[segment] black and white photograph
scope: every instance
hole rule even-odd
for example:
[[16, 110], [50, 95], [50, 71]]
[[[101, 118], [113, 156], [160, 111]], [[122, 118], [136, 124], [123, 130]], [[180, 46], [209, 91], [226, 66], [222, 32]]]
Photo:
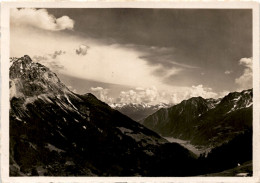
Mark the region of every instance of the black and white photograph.
[[6, 64], [8, 93], [3, 98], [9, 103], [1, 106], [7, 113], [8, 121], [1, 121], [1, 126], [7, 125], [7, 156], [2, 157], [7, 163], [8, 178], [29, 177], [137, 177], [198, 177], [202, 179], [208, 177], [243, 177], [254, 178], [255, 173], [253, 135], [255, 133], [254, 122], [259, 116], [255, 109], [259, 102], [253, 99], [256, 80], [259, 86], [259, 78], [254, 76], [254, 67], [259, 67], [258, 53], [254, 51], [254, 27], [254, 14], [259, 5], [254, 3], [236, 8], [193, 7], [167, 6], [158, 7], [132, 6], [98, 7], [78, 6], [21, 6], [9, 6], [6, 2], [8, 29], [8, 52], [5, 57], [1, 57], [1, 65]]

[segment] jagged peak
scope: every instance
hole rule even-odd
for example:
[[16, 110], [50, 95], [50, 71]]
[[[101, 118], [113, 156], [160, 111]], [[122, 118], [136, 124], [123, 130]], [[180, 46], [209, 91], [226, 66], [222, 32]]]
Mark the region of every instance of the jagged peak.
[[[31, 58], [27, 55], [23, 55], [25, 56], [19, 58], [15, 57], [11, 57], [10, 60], [11, 64], [10, 65], [10, 77], [13, 74], [17, 76], [18, 72], [19, 73], [23, 75], [29, 74], [31, 72], [37, 72], [41, 73], [50, 71], [51, 72], [49, 68], [39, 63], [35, 62], [33, 62]], [[57, 74], [53, 73], [54, 76], [57, 76], [55, 75]]]
[[10, 59], [12, 63], [9, 74], [10, 76], [10, 90], [11, 92], [10, 97], [17, 96], [36, 96], [43, 93], [57, 94], [58, 93], [70, 92], [68, 88], [60, 81], [56, 74], [42, 64], [33, 62], [29, 56], [27, 55], [22, 56], [24, 57], [18, 58], [14, 58], [16, 57], [10, 58]]
[[24, 55], [24, 57], [22, 57], [18, 60], [21, 60], [25, 63], [31, 63], [32, 61], [32, 60], [28, 55]]
[[223, 98], [221, 102], [225, 102], [226, 101], [245, 94], [250, 94], [252, 97], [253, 91], [252, 89], [247, 89], [249, 90], [244, 90], [240, 92], [234, 91], [236, 92], [231, 92], [224, 97]]
[[244, 90], [240, 93], [245, 94], [253, 94], [253, 89], [252, 88], [250, 89]]
[[10, 62], [12, 63], [17, 62], [18, 63], [29, 64], [33, 62], [31, 58], [27, 55], [23, 55], [25, 56], [19, 58], [15, 57], [10, 57]]

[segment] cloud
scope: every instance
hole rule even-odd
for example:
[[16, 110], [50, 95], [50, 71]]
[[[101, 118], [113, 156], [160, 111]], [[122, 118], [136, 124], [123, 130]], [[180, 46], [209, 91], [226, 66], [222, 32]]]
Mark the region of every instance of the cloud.
[[[144, 54], [140, 48], [138, 51], [138, 45], [129, 46], [120, 44], [107, 44], [106, 42], [77, 35], [76, 32], [72, 36], [71, 32], [66, 32], [62, 33], [55, 31], [50, 31], [47, 33], [38, 29], [31, 29], [24, 26], [18, 28], [10, 26], [10, 42], [11, 46], [10, 51], [10, 56], [20, 57], [26, 54], [32, 56], [46, 56], [42, 53], [53, 53], [53, 50], [62, 50], [66, 51], [66, 55], [60, 55], [54, 59], [50, 58], [65, 69], [59, 69], [57, 64], [53, 66], [63, 74], [83, 79], [87, 79], [96, 81], [100, 81], [104, 83], [110, 83], [129, 86], [134, 88], [137, 86], [147, 87], [154, 86], [161, 89], [161, 87], [168, 88], [175, 87], [170, 84], [162, 82], [166, 76], [179, 73], [179, 70], [172, 67], [167, 70], [163, 69], [164, 76], [159, 76], [152, 73], [159, 68], [163, 68], [162, 65], [150, 64], [144, 59], [139, 58]], [[87, 50], [87, 54], [83, 56], [78, 56], [75, 50], [77, 49], [79, 53], [84, 53], [80, 47], [81, 43], [86, 43], [89, 45], [83, 45], [92, 48]], [[48, 61], [43, 59], [40, 63], [44, 62]], [[72, 64], [72, 61], [77, 62], [77, 64]], [[164, 49], [157, 48], [156, 49], [162, 50]]]
[[54, 59], [58, 56], [66, 53], [65, 51], [59, 50], [61, 51], [56, 51], [52, 54], [49, 55]]
[[106, 103], [111, 104], [114, 102], [114, 99], [110, 97], [108, 97], [108, 91], [110, 90], [106, 89], [105, 89], [101, 87], [91, 87], [90, 89], [97, 98]]
[[164, 93], [163, 97], [169, 101], [164, 103], [168, 103], [177, 104], [184, 100], [194, 97], [202, 97], [206, 99], [207, 98], [218, 98], [219, 96], [219, 94], [212, 91], [212, 88], [204, 87], [203, 85], [199, 85], [195, 86], [187, 87], [182, 90], [178, 90], [167, 92]]
[[79, 55], [84, 55], [82, 56], [86, 55], [89, 48], [88, 46], [82, 44], [82, 46], [81, 44], [77, 50], [76, 48], [76, 54]]
[[239, 62], [239, 64], [247, 67], [251, 67], [252, 69], [252, 58], [241, 58]]
[[54, 53], [42, 55], [37, 55], [33, 56], [32, 60], [35, 62], [38, 62], [46, 66], [47, 67], [51, 68], [54, 71], [58, 71], [64, 69], [64, 66], [59, 62], [58, 57], [59, 56], [60, 56], [66, 53], [65, 51], [59, 50], [60, 51], [55, 51]]
[[112, 89], [107, 89], [99, 86], [97, 87], [91, 87], [91, 91], [96, 97], [110, 105], [116, 103], [123, 104], [136, 103], [138, 104], [143, 103], [153, 105], [163, 103], [174, 105], [193, 97], [197, 97], [201, 96], [205, 99], [209, 98], [213, 98], [215, 99], [226, 96], [230, 91], [222, 91], [217, 93], [212, 90], [212, 88], [203, 86], [202, 84], [198, 85], [187, 87], [180, 89], [177, 88], [173, 90], [159, 90], [156, 86], [148, 87], [140, 87], [132, 88], [128, 90], [122, 90], [114, 93]]
[[239, 62], [239, 65], [244, 66], [242, 67], [246, 67], [245, 68], [242, 75], [238, 78], [235, 79], [235, 84], [236, 82], [239, 86], [239, 89], [247, 89], [252, 88], [252, 83], [253, 79], [252, 77], [253, 73], [252, 68], [253, 61], [252, 58], [241, 58]]
[[142, 87], [136, 87], [135, 90], [141, 91], [146, 90]]
[[211, 88], [205, 87], [202, 85], [198, 85], [196, 86], [192, 86], [190, 90], [190, 92], [189, 90], [186, 94], [186, 97], [185, 98], [197, 97], [200, 96], [204, 98], [215, 98], [219, 95], [211, 90], [213, 89]]
[[118, 99], [116, 100], [120, 103], [155, 103], [159, 102], [158, 99], [160, 98], [160, 94], [155, 86], [149, 88], [143, 89], [138, 88], [134, 90], [125, 91], [121, 91], [121, 92]]
[[[10, 42], [11, 46], [10, 51], [10, 56], [16, 57], [20, 57], [26, 54], [32, 57], [35, 55], [40, 56], [47, 56], [42, 53], [52, 53], [56, 50], [62, 50], [66, 51], [66, 55], [60, 55], [54, 60], [65, 68], [60, 71], [60, 73], [78, 78], [99, 81], [105, 83], [109, 83], [132, 86], [135, 88], [137, 86], [147, 87], [155, 85], [160, 89], [160, 85], [164, 85], [161, 78], [152, 74], [152, 72], [159, 66], [153, 65], [149, 65], [146, 61], [139, 58], [141, 54], [137, 51], [117, 44], [106, 44], [102, 42], [99, 42], [95, 39], [80, 37], [74, 34], [70, 35], [66, 32], [62, 33], [55, 31], [49, 31], [47, 35], [45, 31], [37, 31], [23, 27], [18, 29], [19, 28], [10, 28]], [[79, 48], [80, 43], [88, 43], [89, 48], [85, 56], [78, 56], [75, 51], [75, 48]], [[77, 64], [73, 64], [72, 61], [77, 62]], [[23, 36], [25, 35], [31, 35], [29, 36]]]
[[74, 20], [73, 20], [67, 16], [63, 16], [59, 18], [54, 17], [51, 13], [50, 15], [46, 9], [24, 8], [20, 9], [12, 8], [14, 9], [11, 9], [10, 18], [11, 25], [16, 26], [25, 26], [25, 27], [29, 26], [34, 27], [45, 30], [54, 31], [58, 31], [68, 29], [68, 30], [72, 30], [74, 26]]
[[91, 91], [95, 94], [96, 94], [99, 99], [109, 104], [116, 103], [125, 103], [127, 104], [132, 103], [136, 103], [157, 104], [162, 103], [173, 104], [177, 104], [186, 99], [188, 99], [192, 97], [196, 97], [200, 96], [204, 98], [219, 98], [218, 94], [213, 92], [211, 88], [204, 87], [203, 85], [199, 85], [197, 86], [187, 87], [187, 88], [181, 91], [180, 90], [168, 91], [161, 90], [159, 91], [155, 86], [146, 88], [140, 87], [139, 87], [125, 91], [121, 91], [118, 97], [114, 98], [109, 95], [108, 89], [104, 89], [101, 87], [91, 88]]
[[[11, 56], [17, 56], [26, 54], [31, 55], [36, 55], [35, 59], [38, 59], [40, 63], [58, 71], [59, 73], [79, 78], [97, 81], [105, 83], [117, 84], [132, 87], [134, 92], [137, 86], [141, 86], [145, 90], [154, 86], [160, 90], [159, 97], [153, 99], [153, 98], [146, 96], [137, 96], [136, 101], [139, 97], [144, 101], [151, 102], [164, 101], [166, 102], [170, 100], [169, 97], [160, 98], [162, 90], [179, 90], [180, 87], [172, 84], [174, 83], [165, 83], [164, 79], [173, 75], [177, 75], [184, 70], [194, 68], [186, 65], [178, 66], [178, 64], [167, 63], [173, 60], [170, 58], [163, 57], [163, 55], [171, 54], [172, 48], [157, 47], [151, 48], [143, 46], [138, 49], [139, 45], [133, 45], [131, 46], [119, 44], [107, 44], [101, 41], [94, 39], [86, 38], [75, 35], [69, 35], [68, 32], [63, 33], [52, 31], [48, 32], [48, 34], [42, 31], [36, 31], [33, 29], [29, 29], [22, 27], [21, 29], [11, 28]], [[163, 60], [163, 64], [157, 60], [152, 63], [146, 59], [142, 58], [142, 56], [146, 55], [145, 48], [150, 53], [157, 50], [165, 60]], [[105, 101], [111, 98], [108, 92], [108, 99], [104, 96], [104, 91], [100, 97], [103, 97]], [[60, 56], [60, 49], [66, 51], [66, 56], [62, 54]], [[52, 55], [42, 55], [42, 53], [52, 53]], [[81, 45], [78, 43], [88, 43], [88, 45]], [[84, 56], [78, 56], [77, 53], [80, 54], [87, 54]], [[76, 61], [78, 64], [72, 64], [72, 61]], [[161, 76], [157, 71], [163, 73]], [[89, 46], [92, 49], [85, 49]], [[25, 38], [24, 35], [30, 35]], [[53, 54], [53, 50], [58, 50], [55, 52]], [[169, 95], [170, 92], [165, 92]], [[116, 100], [118, 99], [113, 96]], [[154, 74], [156, 72], [159, 74]]]
[[230, 91], [225, 90], [218, 93], [220, 94], [218, 95], [220, 99], [221, 98], [222, 98], [230, 93]]
[[60, 51], [55, 51], [54, 53], [43, 55], [44, 56], [35, 55], [33, 58], [34, 61], [39, 62], [46, 61], [52, 59], [56, 59], [57, 57], [66, 53], [65, 51], [59, 50]]
[[39, 62], [48, 60], [47, 56], [40, 56], [36, 55], [31, 59], [35, 62]]
[[177, 67], [189, 69], [195, 69], [199, 68], [199, 67], [181, 62], [177, 59], [176, 58], [176, 49], [173, 47], [166, 47], [150, 46], [152, 47], [147, 46], [128, 44], [127, 47], [130, 48], [134, 49], [139, 50], [143, 53], [142, 54], [140, 57], [141, 59], [145, 59], [149, 64], [153, 65], [157, 65], [158, 63], [158, 62], [166, 68], [173, 67]]
[[42, 56], [36, 55], [33, 57], [35, 61], [39, 62], [43, 60], [45, 60], [56, 59], [58, 56], [66, 54], [66, 52], [61, 50], [57, 51], [53, 52], [55, 53], [46, 54]]
[[121, 91], [118, 97], [114, 98], [110, 96], [109, 90], [101, 87], [91, 87], [90, 89], [93, 94], [97, 96], [100, 100], [109, 104], [116, 103], [147, 103], [151, 104], [154, 103], [159, 103], [161, 95], [158, 91], [156, 87], [144, 88], [139, 87], [135, 89], [131, 89], [127, 91]]
[[91, 91], [98, 92], [104, 90], [102, 87], [91, 87]]
[[231, 70], [226, 70], [224, 73], [227, 75], [231, 74], [233, 71]]

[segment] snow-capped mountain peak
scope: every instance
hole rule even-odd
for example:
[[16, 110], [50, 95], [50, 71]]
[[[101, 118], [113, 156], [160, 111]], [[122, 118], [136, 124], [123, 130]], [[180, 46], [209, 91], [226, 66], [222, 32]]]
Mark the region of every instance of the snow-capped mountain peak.
[[159, 103], [154, 105], [145, 103], [121, 103], [115, 104], [116, 103], [109, 105], [113, 108], [117, 110], [131, 118], [135, 120], [135, 121], [139, 121], [145, 118], [155, 112], [162, 108], [167, 108], [171, 106], [172, 104]]

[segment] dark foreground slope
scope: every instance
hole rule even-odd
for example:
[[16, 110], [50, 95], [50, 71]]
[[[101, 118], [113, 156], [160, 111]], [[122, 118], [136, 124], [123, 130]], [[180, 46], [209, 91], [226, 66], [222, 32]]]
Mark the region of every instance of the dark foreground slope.
[[36, 176], [40, 175], [57, 176], [169, 176], [186, 176], [196, 174], [193, 154], [179, 145], [169, 143], [154, 132], [134, 121], [100, 101], [93, 94], [79, 95], [72, 92], [60, 81], [56, 75], [43, 65], [37, 63], [33, 63], [28, 56], [17, 59], [13, 59], [10, 69], [10, 176]]
[[[215, 176], [219, 175], [220, 176], [239, 176], [239, 173], [245, 174], [248, 176], [252, 176], [253, 168], [251, 163], [246, 166], [246, 168], [238, 167], [241, 165], [246, 162], [251, 161], [252, 163], [252, 131], [244, 131], [246, 132], [240, 134], [236, 136], [232, 139], [230, 141], [226, 142], [220, 146], [214, 148], [208, 153], [206, 157], [202, 155], [199, 157], [198, 162], [197, 162], [200, 168], [201, 173], [199, 174], [205, 174], [205, 172], [209, 173], [215, 173]], [[223, 174], [218, 174], [218, 172], [222, 172], [224, 170]], [[232, 169], [233, 167], [234, 171], [230, 171], [229, 169]], [[233, 174], [236, 173], [235, 175]]]

